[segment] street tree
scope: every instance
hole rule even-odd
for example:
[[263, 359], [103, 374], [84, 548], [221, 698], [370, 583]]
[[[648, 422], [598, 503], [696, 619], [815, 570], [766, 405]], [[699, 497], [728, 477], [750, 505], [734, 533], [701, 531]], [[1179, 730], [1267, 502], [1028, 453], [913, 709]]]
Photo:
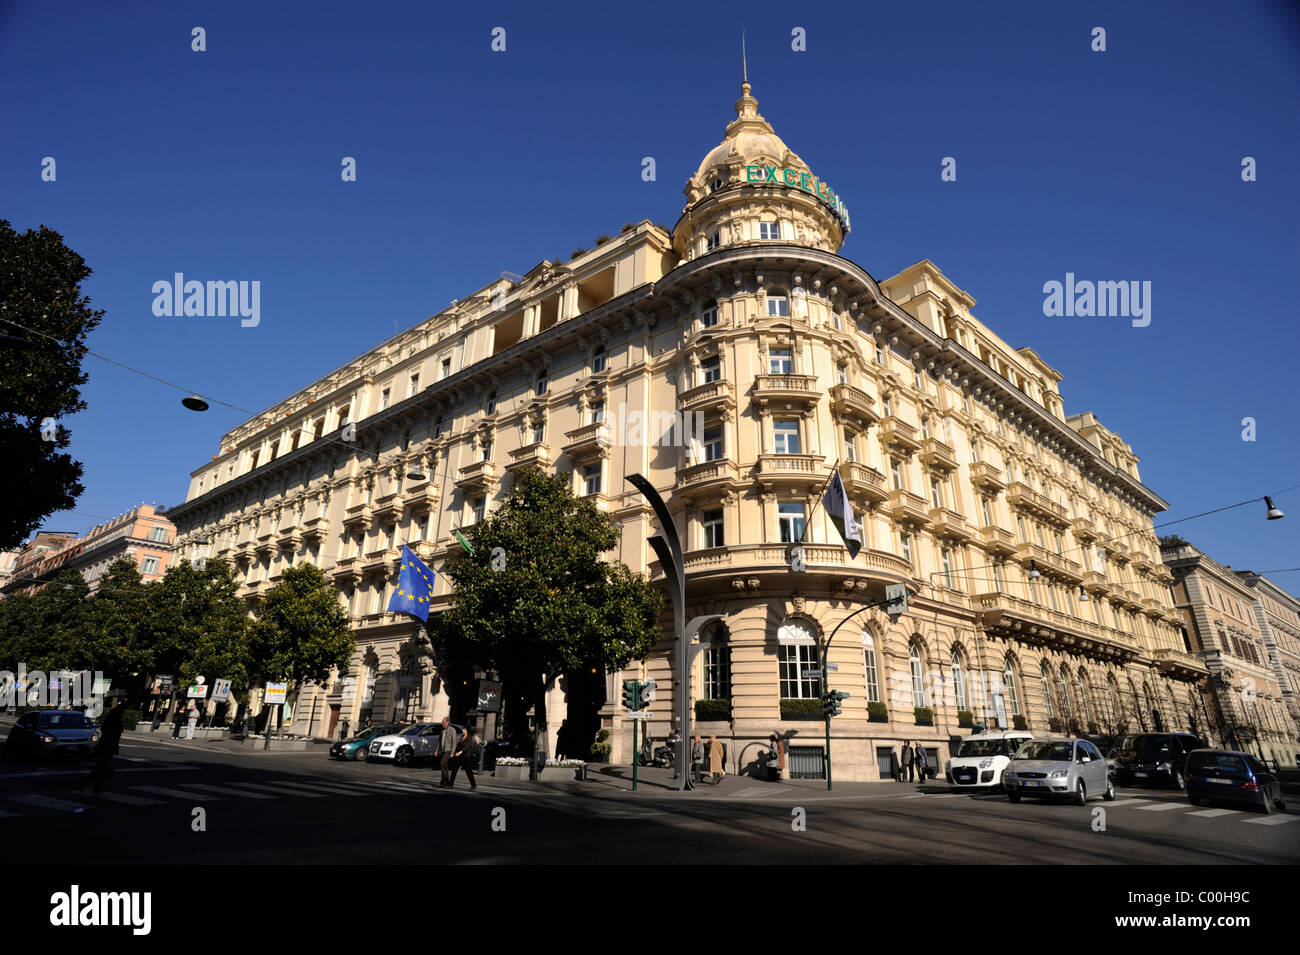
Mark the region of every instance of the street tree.
[[114, 561], [100, 579], [98, 588], [87, 606], [87, 625], [96, 661], [95, 668], [110, 674], [144, 673], [149, 665], [148, 641], [150, 632], [148, 586], [144, 583], [134, 560], [124, 556]]
[[0, 549], [16, 547], [51, 513], [72, 508], [82, 491], [83, 466], [64, 451], [72, 435], [58, 420], [86, 408], [78, 387], [88, 380], [81, 368], [86, 337], [101, 322], [103, 311], [92, 310], [79, 284], [92, 273], [81, 256], [63, 244], [62, 235], [45, 227], [18, 234], [7, 220], [0, 220], [0, 461], [4, 462], [10, 489], [0, 519]]
[[[251, 674], [262, 682], [288, 682], [297, 694], [307, 683], [325, 685], [335, 670], [345, 668], [355, 650], [355, 640], [350, 629], [348, 615], [340, 605], [337, 592], [316, 565], [304, 563], [285, 570], [279, 583], [268, 592], [258, 608], [249, 641]], [[314, 712], [308, 719], [314, 721]]]
[[[646, 579], [619, 563], [607, 562], [603, 557], [617, 546], [621, 534], [612, 520], [589, 500], [575, 498], [568, 481], [529, 467], [517, 474], [514, 487], [499, 509], [467, 530], [473, 553], [458, 551], [444, 565], [454, 585], [453, 607], [430, 623], [430, 634], [439, 663], [467, 662], [501, 675], [507, 726], [521, 727], [530, 704], [534, 707], [538, 749], [547, 747], [545, 694], [562, 674], [600, 668], [612, 671], [646, 655], [656, 641], [663, 598]], [[591, 740], [573, 740], [580, 748]]]

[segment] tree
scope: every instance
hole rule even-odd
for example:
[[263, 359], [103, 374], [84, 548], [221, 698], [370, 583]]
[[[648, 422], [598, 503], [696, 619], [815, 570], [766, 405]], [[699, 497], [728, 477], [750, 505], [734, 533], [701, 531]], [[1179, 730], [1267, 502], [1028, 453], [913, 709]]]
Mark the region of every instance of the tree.
[[0, 548], [16, 547], [50, 514], [73, 507], [82, 490], [82, 465], [60, 450], [68, 446], [71, 433], [56, 420], [86, 408], [77, 387], [88, 379], [81, 369], [87, 335], [100, 323], [103, 312], [89, 309], [89, 299], [81, 294], [80, 283], [92, 273], [82, 257], [64, 245], [60, 234], [44, 227], [18, 234], [6, 220], [0, 220], [0, 458], [13, 485], [0, 516]]
[[507, 726], [522, 727], [529, 704], [534, 704], [539, 745], [545, 745], [546, 716], [545, 695], [561, 674], [596, 667], [612, 671], [646, 655], [657, 639], [663, 598], [643, 577], [633, 574], [625, 565], [606, 562], [601, 556], [616, 547], [620, 534], [613, 521], [590, 501], [575, 498], [567, 481], [530, 467], [518, 473], [513, 491], [498, 510], [468, 530], [473, 553], [455, 552], [444, 566], [454, 585], [454, 605], [429, 627], [439, 665], [466, 661], [501, 674]]
[[123, 673], [145, 672], [149, 664], [149, 597], [146, 584], [142, 580], [134, 559], [124, 556], [113, 562], [100, 580], [99, 586], [88, 606], [87, 623], [97, 662], [95, 667], [109, 673], [110, 665]]
[[290, 682], [297, 691], [306, 683], [325, 684], [335, 669], [345, 667], [355, 651], [355, 640], [350, 629], [348, 616], [339, 603], [337, 592], [316, 566], [305, 563], [285, 570], [280, 582], [267, 593], [260, 606], [250, 639], [250, 656], [254, 674], [264, 681]]

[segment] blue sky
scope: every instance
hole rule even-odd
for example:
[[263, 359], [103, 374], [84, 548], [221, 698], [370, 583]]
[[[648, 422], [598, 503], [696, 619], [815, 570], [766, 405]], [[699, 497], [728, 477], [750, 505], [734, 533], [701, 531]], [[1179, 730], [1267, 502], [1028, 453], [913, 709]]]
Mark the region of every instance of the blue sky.
[[[17, 0], [0, 4], [0, 87], [4, 92], [0, 214], [20, 230], [48, 224], [95, 269], [83, 288], [106, 315], [91, 349], [254, 413], [509, 270], [520, 273], [644, 217], [672, 226], [682, 209], [684, 183], [732, 117], [740, 79], [739, 27], [747, 28], [750, 79], [761, 110], [785, 140], [847, 201], [855, 230], [841, 252], [880, 279], [926, 257], [978, 300], [974, 313], [1014, 346], [1029, 345], [1062, 373], [1067, 414], [1091, 409], [1135, 447], [1144, 482], [1172, 504], [1164, 522], [1300, 484], [1300, 403], [1295, 388], [1300, 129], [1300, 18], [1293, 3], [1020, 3], [621, 5], [171, 2], [60, 5]], [[45, 527], [81, 531], [142, 501], [179, 503], [191, 472], [217, 451], [219, 435], [244, 417], [219, 405], [197, 417], [166, 387], [89, 357], [88, 410], [68, 420], [87, 488], [74, 513], [56, 514]], [[1265, 523], [1262, 503], [1171, 527], [1228, 565], [1259, 570], [1300, 566], [1300, 489], [1277, 495], [1289, 519]], [[153, 316], [151, 285], [179, 271], [191, 278], [260, 280], [261, 322]], [[1045, 318], [1043, 283], [1078, 278], [1151, 281], [1151, 325], [1137, 329], [1125, 318]], [[340, 181], [341, 157], [357, 158], [358, 182]], [[957, 182], [940, 181], [942, 157], [957, 159]], [[206, 28], [207, 52], [191, 51], [192, 27]], [[57, 182], [40, 181], [44, 156], [56, 158]], [[1258, 181], [1241, 181], [1244, 156], [1257, 159]], [[1093, 27], [1106, 28], [1106, 53], [1090, 50]], [[656, 158], [657, 182], [640, 178], [643, 156]], [[1242, 418], [1255, 418], [1258, 440], [1242, 441]], [[790, 49], [796, 26], [807, 30], [807, 52]], [[489, 48], [496, 26], [506, 28], [506, 52]], [[1300, 573], [1276, 579], [1300, 593]]]

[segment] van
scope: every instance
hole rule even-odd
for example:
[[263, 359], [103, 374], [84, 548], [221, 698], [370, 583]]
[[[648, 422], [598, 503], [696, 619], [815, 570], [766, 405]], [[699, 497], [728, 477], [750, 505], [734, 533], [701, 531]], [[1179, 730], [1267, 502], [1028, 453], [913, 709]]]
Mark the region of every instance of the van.
[[945, 776], [950, 786], [957, 790], [994, 790], [1002, 786], [1002, 774], [1011, 758], [1022, 744], [1034, 738], [1029, 732], [1012, 732], [978, 733], [963, 740], [956, 755], [945, 763]]

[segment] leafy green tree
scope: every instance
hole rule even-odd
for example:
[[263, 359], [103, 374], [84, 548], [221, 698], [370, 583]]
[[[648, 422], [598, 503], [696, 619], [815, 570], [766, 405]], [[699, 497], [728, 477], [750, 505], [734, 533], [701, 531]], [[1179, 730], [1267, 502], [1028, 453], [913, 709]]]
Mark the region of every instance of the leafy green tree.
[[30, 658], [26, 661], [28, 668], [48, 671], [92, 669], [100, 662], [88, 623], [87, 599], [89, 588], [81, 574], [74, 569], [64, 569], [57, 574], [49, 584], [33, 595], [28, 622], [35, 641]]
[[64, 245], [61, 235], [45, 227], [18, 234], [7, 220], [0, 220], [0, 455], [11, 488], [0, 516], [0, 549], [19, 545], [48, 515], [73, 507], [82, 490], [83, 465], [61, 450], [69, 445], [70, 432], [56, 420], [86, 408], [78, 387], [88, 379], [81, 369], [86, 337], [101, 321], [103, 312], [92, 310], [79, 284], [92, 273], [81, 256]]
[[518, 473], [513, 491], [498, 510], [468, 530], [473, 554], [458, 551], [449, 558], [444, 570], [454, 583], [454, 605], [429, 627], [437, 662], [454, 666], [467, 661], [501, 675], [507, 726], [521, 726], [530, 702], [535, 708], [539, 746], [547, 746], [545, 694], [562, 674], [599, 668], [616, 669], [645, 656], [656, 641], [663, 598], [643, 577], [633, 574], [625, 565], [606, 562], [602, 556], [615, 548], [621, 535], [612, 520], [590, 501], [576, 498], [566, 480], [529, 468]]
[[128, 557], [122, 557], [112, 563], [100, 580], [98, 589], [90, 600], [87, 610], [88, 633], [96, 660], [96, 668], [108, 673], [117, 671], [117, 675], [147, 671], [150, 662], [147, 642], [149, 633], [149, 603], [147, 585], [142, 580], [134, 560]]
[[348, 616], [339, 603], [337, 591], [318, 568], [308, 562], [285, 570], [279, 583], [268, 592], [258, 609], [250, 640], [250, 656], [253, 675], [265, 682], [289, 682], [297, 692], [307, 683], [324, 684], [335, 669], [345, 667], [355, 651], [355, 640], [350, 629]]

